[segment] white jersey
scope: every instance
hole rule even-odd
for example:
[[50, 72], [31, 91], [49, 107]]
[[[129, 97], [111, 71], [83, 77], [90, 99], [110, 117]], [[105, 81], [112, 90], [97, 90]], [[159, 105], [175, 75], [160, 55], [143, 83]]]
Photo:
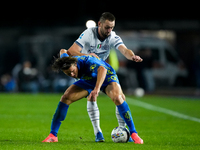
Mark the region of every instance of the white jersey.
[[105, 60], [108, 58], [110, 51], [110, 49], [115, 48], [113, 49], [118, 49], [119, 46], [123, 44], [123, 42], [119, 36], [113, 31], [111, 32], [110, 36], [109, 36], [104, 40], [102, 41], [98, 38], [100, 37], [98, 33], [98, 27], [92, 27], [94, 28], [89, 28], [85, 30], [75, 42], [77, 44], [82, 48], [81, 53], [89, 54], [90, 53], [94, 53], [100, 58], [104, 60]]

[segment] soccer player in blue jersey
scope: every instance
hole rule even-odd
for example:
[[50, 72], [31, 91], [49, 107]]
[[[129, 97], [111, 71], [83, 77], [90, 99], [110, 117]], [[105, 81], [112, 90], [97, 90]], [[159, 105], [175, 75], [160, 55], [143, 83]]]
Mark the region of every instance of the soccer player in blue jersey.
[[[62, 70], [66, 75], [75, 78], [81, 79], [77, 81], [66, 90], [61, 99], [58, 105], [55, 113], [52, 120], [51, 126], [51, 130], [49, 136], [42, 142], [58, 142], [57, 134], [60, 127], [61, 123], [65, 118], [69, 108], [70, 104], [79, 100], [85, 97], [88, 97], [88, 100], [96, 101], [100, 90], [107, 94], [112, 100], [115, 104], [118, 109], [120, 115], [126, 123], [129, 129], [132, 138], [136, 144], [143, 144], [143, 140], [139, 137], [135, 128], [129, 107], [125, 100], [125, 96], [123, 93], [116, 74], [115, 70], [107, 63], [99, 58], [92, 56], [80, 56], [70, 57], [63, 48], [60, 52], [60, 58], [56, 59], [51, 67], [56, 71]], [[104, 139], [100, 140], [104, 142]]]
[[[97, 27], [89, 28], [85, 30], [68, 50], [67, 53], [70, 55], [74, 56], [91, 55], [98, 57], [104, 60], [106, 60], [108, 57], [110, 53], [110, 49], [114, 49], [118, 50], [129, 60], [137, 62], [141, 62], [142, 60], [141, 58], [133, 53], [133, 51], [127, 48], [120, 37], [113, 30], [113, 29], [115, 25], [115, 19], [114, 15], [108, 12], [104, 12], [101, 16], [99, 20], [98, 25]], [[99, 120], [99, 111], [98, 106], [96, 101], [87, 100], [87, 111], [93, 126], [94, 132], [96, 138], [95, 141], [100, 141], [103, 137], [102, 131], [100, 127]], [[119, 126], [125, 127], [126, 125], [125, 123], [119, 114], [118, 109], [116, 106], [116, 116], [118, 120]], [[102, 135], [102, 137], [100, 136], [98, 135]], [[130, 140], [128, 141], [131, 141], [131, 137]]]

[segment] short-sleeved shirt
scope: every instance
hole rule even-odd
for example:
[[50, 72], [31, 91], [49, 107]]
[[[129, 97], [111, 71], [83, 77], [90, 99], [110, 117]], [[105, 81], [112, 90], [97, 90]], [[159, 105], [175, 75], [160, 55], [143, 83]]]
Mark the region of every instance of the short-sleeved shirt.
[[94, 28], [89, 28], [84, 31], [75, 42], [77, 44], [82, 48], [82, 51], [80, 52], [87, 54], [91, 53], [95, 53], [98, 57], [104, 60], [105, 60], [108, 58], [110, 51], [110, 49], [118, 49], [119, 46], [123, 44], [123, 42], [121, 38], [113, 31], [111, 31], [111, 33], [107, 38], [102, 41], [101, 42], [100, 37], [98, 33], [98, 27], [92, 27]]
[[117, 82], [119, 85], [119, 81], [115, 71], [109, 64], [99, 58], [97, 58], [93, 56], [89, 55], [90, 56], [75, 56], [78, 60], [77, 64], [78, 70], [78, 78], [80, 78], [81, 79], [77, 81], [73, 84], [80, 87], [88, 91], [89, 95], [94, 88], [96, 84], [97, 78], [97, 71], [100, 66], [106, 67], [107, 71], [106, 77], [101, 87], [101, 90], [104, 91], [108, 84], [112, 82]]

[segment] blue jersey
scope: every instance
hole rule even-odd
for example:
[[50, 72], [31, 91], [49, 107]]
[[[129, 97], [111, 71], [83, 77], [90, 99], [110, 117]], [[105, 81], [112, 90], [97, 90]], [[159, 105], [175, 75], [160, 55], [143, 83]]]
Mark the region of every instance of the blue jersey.
[[114, 69], [107, 63], [101, 59], [97, 58], [93, 56], [89, 55], [90, 56], [75, 56], [78, 60], [77, 64], [78, 70], [78, 78], [80, 78], [81, 79], [74, 83], [74, 84], [88, 91], [89, 94], [94, 88], [96, 84], [97, 78], [97, 71], [100, 65], [106, 68], [107, 70], [107, 72], [105, 80], [102, 85], [101, 90], [104, 90], [107, 86], [108, 84], [112, 82], [116, 82], [119, 83], [118, 78]]
[[79, 71], [78, 76], [80, 79], [89, 80], [96, 80], [97, 76], [97, 68], [98, 70], [99, 66], [101, 66], [105, 67], [107, 70], [107, 75], [112, 75], [116, 74], [115, 70], [107, 63], [104, 61], [100, 59], [90, 55], [88, 56], [76, 56], [76, 57], [78, 60], [77, 66]]

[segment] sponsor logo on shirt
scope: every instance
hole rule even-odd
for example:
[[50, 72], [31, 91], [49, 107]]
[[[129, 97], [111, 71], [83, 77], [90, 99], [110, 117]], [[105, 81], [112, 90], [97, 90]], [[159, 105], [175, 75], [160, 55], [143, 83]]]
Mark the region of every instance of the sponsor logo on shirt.
[[94, 70], [96, 66], [96, 64], [95, 64], [91, 66], [90, 67], [90, 71], [94, 71]]
[[109, 50], [109, 44], [108, 46], [107, 44], [102, 47], [104, 50]]

